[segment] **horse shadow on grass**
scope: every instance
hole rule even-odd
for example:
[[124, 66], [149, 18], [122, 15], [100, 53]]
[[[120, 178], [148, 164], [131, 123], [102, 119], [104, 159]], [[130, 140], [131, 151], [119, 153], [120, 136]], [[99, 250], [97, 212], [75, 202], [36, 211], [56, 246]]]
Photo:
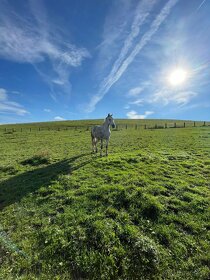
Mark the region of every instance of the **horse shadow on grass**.
[[[30, 193], [37, 191], [40, 187], [44, 186], [48, 186], [61, 175], [71, 174], [74, 171], [84, 166], [92, 161], [92, 156], [85, 159], [86, 156], [90, 155], [90, 153], [85, 153], [73, 157], [68, 159], [63, 160], [43, 167], [39, 167], [33, 170], [27, 171], [0, 182], [0, 210], [12, 204], [21, 200], [25, 196]], [[82, 162], [80, 159], [79, 163], [76, 163], [77, 160], [82, 158]]]

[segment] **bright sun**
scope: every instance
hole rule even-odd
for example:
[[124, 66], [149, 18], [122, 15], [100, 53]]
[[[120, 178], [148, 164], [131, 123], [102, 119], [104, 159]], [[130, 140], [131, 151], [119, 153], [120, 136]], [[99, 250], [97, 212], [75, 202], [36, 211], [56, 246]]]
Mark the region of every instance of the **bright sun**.
[[170, 73], [169, 78], [168, 76], [169, 83], [173, 86], [177, 86], [182, 84], [186, 81], [187, 77], [187, 72], [184, 70], [180, 68], [178, 68], [176, 69]]

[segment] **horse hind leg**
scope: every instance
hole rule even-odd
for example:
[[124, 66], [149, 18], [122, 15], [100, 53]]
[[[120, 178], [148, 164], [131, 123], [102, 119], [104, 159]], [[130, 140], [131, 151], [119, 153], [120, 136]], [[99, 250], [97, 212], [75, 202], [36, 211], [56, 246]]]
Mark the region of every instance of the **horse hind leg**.
[[91, 136], [92, 140], [92, 151], [94, 154], [96, 147], [96, 143], [95, 138], [92, 134]]
[[92, 140], [92, 149], [93, 153], [97, 153], [98, 151], [97, 146], [97, 142], [98, 142], [97, 138], [93, 137]]

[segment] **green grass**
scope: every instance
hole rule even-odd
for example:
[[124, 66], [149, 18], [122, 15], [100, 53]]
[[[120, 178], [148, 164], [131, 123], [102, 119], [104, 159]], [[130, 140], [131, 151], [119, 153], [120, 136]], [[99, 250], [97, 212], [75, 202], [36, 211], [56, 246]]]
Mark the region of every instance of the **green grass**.
[[[17, 132], [5, 133], [3, 128], [0, 133], [0, 210], [0, 279], [155, 279], [210, 279], [210, 190], [210, 127], [189, 127], [181, 129], [165, 129], [149, 130], [129, 128], [112, 131], [108, 157], [91, 154], [90, 132], [85, 129], [91, 121], [79, 121], [81, 128], [68, 130], [38, 130], [39, 124], [34, 124], [30, 133], [26, 128], [30, 125], [22, 126], [22, 132], [15, 127]], [[49, 125], [61, 127], [61, 123], [54, 124]], [[138, 122], [132, 121], [133, 126]]]

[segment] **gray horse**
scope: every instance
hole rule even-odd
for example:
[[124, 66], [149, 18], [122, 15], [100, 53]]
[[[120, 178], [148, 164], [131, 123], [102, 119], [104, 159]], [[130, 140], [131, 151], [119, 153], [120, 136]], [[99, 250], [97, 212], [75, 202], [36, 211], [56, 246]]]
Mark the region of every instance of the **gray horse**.
[[110, 126], [111, 124], [112, 128], [115, 128], [115, 124], [113, 118], [111, 114], [108, 114], [103, 124], [99, 126], [99, 125], [94, 126], [91, 130], [92, 145], [93, 151], [97, 153], [97, 143], [100, 139], [101, 143], [101, 149], [100, 154], [102, 157], [103, 141], [104, 140], [106, 140], [106, 157], [108, 154], [108, 145], [110, 137], [111, 132], [110, 131]]

